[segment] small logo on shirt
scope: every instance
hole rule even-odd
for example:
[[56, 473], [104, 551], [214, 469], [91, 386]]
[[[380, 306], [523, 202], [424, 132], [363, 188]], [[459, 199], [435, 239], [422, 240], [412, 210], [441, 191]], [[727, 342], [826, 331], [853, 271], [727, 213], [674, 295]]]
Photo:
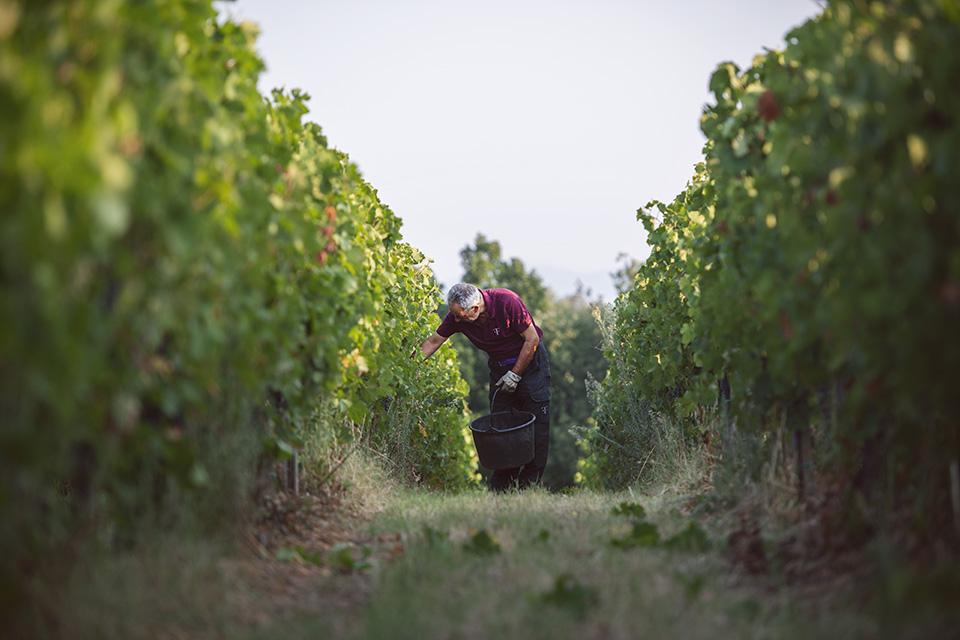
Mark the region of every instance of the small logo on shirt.
[[500, 335], [499, 328], [493, 328], [493, 330], [494, 334], [498, 336]]

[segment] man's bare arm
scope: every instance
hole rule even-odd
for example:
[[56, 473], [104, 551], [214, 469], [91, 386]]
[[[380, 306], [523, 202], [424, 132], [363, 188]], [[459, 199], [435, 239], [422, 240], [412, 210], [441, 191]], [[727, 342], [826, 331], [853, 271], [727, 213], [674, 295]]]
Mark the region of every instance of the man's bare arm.
[[[434, 354], [447, 339], [436, 332], [424, 340], [419, 349], [419, 351], [423, 356], [424, 361]], [[415, 358], [418, 351], [414, 351], [410, 358]]]
[[535, 352], [539, 345], [540, 339], [535, 327], [532, 323], [521, 335], [525, 339], [516, 363], [511, 369], [516, 373], [521, 376], [532, 359]]

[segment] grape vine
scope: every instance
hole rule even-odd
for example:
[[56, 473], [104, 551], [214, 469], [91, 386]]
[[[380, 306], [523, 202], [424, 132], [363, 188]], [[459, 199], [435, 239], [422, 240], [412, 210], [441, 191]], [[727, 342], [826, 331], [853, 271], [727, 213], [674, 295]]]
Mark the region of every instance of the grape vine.
[[633, 392], [650, 399], [657, 410], [692, 417], [729, 408], [729, 427], [761, 439], [778, 425], [816, 442], [822, 457], [805, 462], [849, 478], [851, 487], [879, 487], [901, 500], [914, 500], [929, 523], [949, 512], [950, 468], [960, 457], [960, 437], [953, 370], [960, 357], [960, 197], [953, 183], [958, 172], [960, 59], [953, 46], [960, 34], [960, 17], [954, 3], [931, 0], [891, 0], [870, 3], [835, 0], [820, 15], [787, 34], [787, 48], [758, 55], [749, 69], [721, 63], [709, 81], [716, 101], [704, 110], [705, 158], [684, 192], [669, 204], [653, 202], [638, 213], [648, 232], [651, 254], [631, 289], [616, 302], [617, 325], [608, 350], [618, 363], [605, 384], [607, 397]]
[[[0, 591], [16, 594], [22, 568], [68, 533], [80, 512], [95, 510], [100, 523], [126, 532], [152, 501], [207, 491], [218, 505], [233, 485], [225, 459], [244, 442], [262, 442], [267, 451], [289, 451], [318, 429], [339, 437], [364, 437], [376, 449], [403, 443], [407, 463], [425, 485], [452, 487], [473, 483], [472, 449], [467, 441], [466, 389], [450, 347], [420, 366], [408, 358], [442, 302], [425, 256], [402, 240], [401, 223], [344, 153], [331, 148], [317, 125], [306, 121], [308, 96], [296, 90], [261, 96], [256, 81], [264, 67], [255, 50], [256, 26], [219, 19], [209, 1], [174, 0], [160, 4], [98, 0], [82, 2], [5, 2], [0, 13], [0, 180], [0, 282], [0, 475], [0, 535], [8, 552], [0, 563]], [[417, 427], [396, 431], [398, 415], [409, 416]], [[53, 532], [40, 544], [31, 532]]]

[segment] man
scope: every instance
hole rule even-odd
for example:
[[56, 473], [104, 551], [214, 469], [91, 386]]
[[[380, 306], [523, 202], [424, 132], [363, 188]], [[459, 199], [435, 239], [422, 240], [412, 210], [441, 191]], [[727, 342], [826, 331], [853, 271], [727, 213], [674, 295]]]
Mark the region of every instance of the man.
[[420, 351], [426, 360], [454, 333], [461, 332], [479, 349], [487, 353], [490, 372], [489, 398], [494, 399], [493, 412], [508, 410], [512, 407], [535, 414], [535, 457], [523, 467], [494, 471], [490, 488], [501, 491], [514, 486], [521, 488], [540, 482], [546, 465], [549, 442], [549, 427], [550, 373], [548, 355], [542, 343], [542, 332], [518, 295], [507, 289], [480, 290], [472, 284], [458, 283], [450, 289], [447, 299], [449, 311], [438, 329], [420, 345]]

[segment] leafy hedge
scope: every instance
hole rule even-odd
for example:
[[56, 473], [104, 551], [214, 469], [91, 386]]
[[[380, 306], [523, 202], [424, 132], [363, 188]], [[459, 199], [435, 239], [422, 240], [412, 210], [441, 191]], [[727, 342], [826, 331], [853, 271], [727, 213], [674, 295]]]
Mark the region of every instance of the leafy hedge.
[[57, 538], [57, 513], [95, 506], [101, 517], [121, 528], [161, 494], [229, 488], [227, 457], [262, 438], [269, 448], [290, 449], [311, 429], [333, 428], [316, 421], [322, 407], [365, 427], [373, 447], [397, 440], [382, 418], [400, 404], [418, 407], [424, 429], [408, 433], [423, 482], [457, 487], [471, 481], [472, 460], [465, 436], [465, 390], [451, 349], [418, 368], [408, 356], [432, 322], [440, 297], [423, 255], [402, 241], [401, 223], [343, 153], [329, 147], [318, 126], [304, 121], [307, 95], [275, 92], [268, 101], [255, 88], [263, 66], [254, 49], [256, 26], [219, 20], [209, 1], [177, 0], [158, 4], [115, 0], [33, 0], [0, 6], [0, 208], [0, 391], [0, 529], [6, 553], [0, 563], [0, 591], [10, 597], [33, 557]]
[[927, 521], [949, 514], [950, 471], [960, 457], [960, 411], [956, 402], [955, 368], [960, 359], [960, 198], [955, 185], [960, 144], [960, 59], [955, 44], [960, 36], [960, 11], [955, 3], [936, 0], [890, 0], [866, 3], [835, 0], [818, 16], [788, 34], [786, 49], [757, 56], [749, 70], [722, 63], [709, 81], [716, 100], [704, 112], [705, 160], [686, 189], [672, 204], [652, 203], [638, 213], [648, 231], [652, 250], [631, 291], [618, 299], [616, 338], [630, 371], [612, 374], [606, 385], [610, 394], [621, 386], [650, 399], [659, 410], [690, 416], [728, 403], [740, 434], [761, 436], [781, 422], [801, 436], [812, 435], [823, 455], [815, 464], [850, 478], [850, 485], [913, 502]]

